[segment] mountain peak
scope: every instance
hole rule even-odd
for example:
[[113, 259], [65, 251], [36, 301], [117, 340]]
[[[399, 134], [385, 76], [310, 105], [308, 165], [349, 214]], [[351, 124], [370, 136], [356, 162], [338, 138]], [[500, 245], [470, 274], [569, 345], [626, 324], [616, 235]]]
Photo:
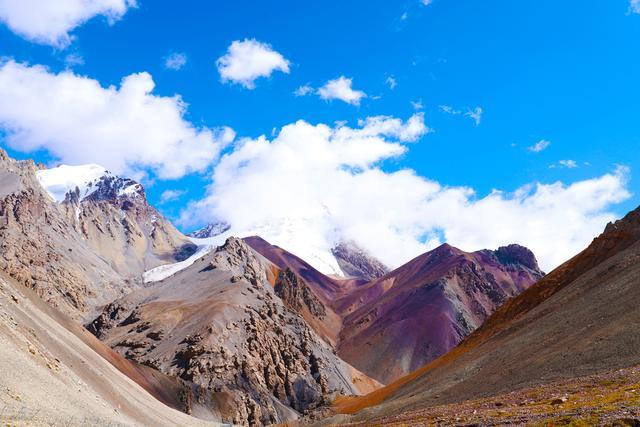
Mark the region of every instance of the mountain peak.
[[538, 262], [532, 251], [525, 247], [517, 244], [511, 244], [507, 246], [499, 247], [494, 253], [500, 262], [505, 265], [514, 264], [520, 264], [533, 270], [539, 270]]
[[231, 226], [225, 222], [214, 222], [208, 224], [204, 227], [198, 230], [188, 233], [187, 236], [195, 238], [210, 238], [218, 236], [230, 230]]
[[116, 176], [102, 166], [95, 164], [73, 166], [67, 165], [61, 165], [54, 168], [38, 170], [36, 175], [40, 184], [57, 203], [68, 202], [74, 202], [79, 203], [85, 200], [99, 201], [104, 200], [114, 200], [120, 197], [144, 197], [144, 190], [142, 185], [131, 179]]

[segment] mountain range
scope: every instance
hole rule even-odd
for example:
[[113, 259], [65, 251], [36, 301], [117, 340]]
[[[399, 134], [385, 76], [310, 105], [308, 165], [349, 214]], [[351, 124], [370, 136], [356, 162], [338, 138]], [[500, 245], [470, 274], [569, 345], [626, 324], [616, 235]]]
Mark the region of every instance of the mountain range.
[[[21, 410], [39, 423], [56, 414], [70, 424], [214, 425], [218, 423], [265, 425], [289, 422], [310, 423], [418, 423], [432, 407], [481, 399], [557, 381], [567, 381], [637, 365], [637, 291], [640, 229], [640, 210], [611, 225], [586, 250], [546, 276], [540, 269], [532, 251], [516, 244], [467, 253], [446, 243], [392, 270], [352, 241], [342, 241], [320, 257], [338, 268], [323, 269], [257, 235], [229, 236], [230, 225], [216, 222], [185, 236], [148, 203], [142, 184], [114, 174], [97, 165], [45, 167], [29, 161], [16, 161], [0, 150], [0, 338], [3, 343], [0, 382], [9, 421], [21, 421]], [[58, 389], [69, 399], [57, 397], [44, 404], [42, 397]], [[20, 372], [20, 382], [7, 373]]]

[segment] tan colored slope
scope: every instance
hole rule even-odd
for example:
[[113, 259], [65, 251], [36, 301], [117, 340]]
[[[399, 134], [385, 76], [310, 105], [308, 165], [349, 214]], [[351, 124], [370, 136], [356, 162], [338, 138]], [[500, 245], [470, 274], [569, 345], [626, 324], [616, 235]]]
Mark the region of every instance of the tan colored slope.
[[336, 402], [338, 411], [344, 413], [358, 413], [353, 420], [368, 420], [381, 414], [398, 414], [439, 404], [466, 401], [547, 383], [640, 364], [640, 336], [637, 332], [640, 327], [640, 211], [636, 210], [620, 221], [607, 227], [606, 231], [585, 250], [500, 309], [477, 331], [451, 352], [392, 384], [360, 399], [346, 399]]
[[36, 177], [36, 165], [31, 161], [17, 161], [10, 158], [0, 149], [0, 269], [23, 285], [33, 290], [52, 306], [77, 319], [90, 318], [96, 307], [104, 304], [135, 288], [135, 284], [124, 280], [105, 259], [92, 251], [88, 246], [85, 238], [78, 233], [69, 222], [65, 212], [54, 202], [40, 185]]
[[137, 280], [146, 271], [161, 265], [183, 260], [193, 253], [196, 246], [155, 209], [148, 204], [142, 185], [129, 180], [127, 185], [136, 189], [125, 195], [118, 195], [110, 186], [119, 185], [111, 181], [126, 181], [118, 177], [108, 177], [99, 182], [100, 190], [81, 201], [69, 199], [61, 203], [61, 208], [65, 211], [69, 224], [73, 225], [74, 229], [85, 238], [88, 246], [97, 254], [106, 260], [122, 277]]
[[[0, 421], [10, 425], [60, 425], [75, 426], [98, 425], [187, 426], [211, 425], [170, 408], [159, 401], [104, 359], [75, 334], [83, 334], [77, 329], [74, 334], [63, 326], [59, 319], [72, 325], [71, 321], [56, 313], [31, 292], [0, 273], [0, 372]], [[112, 353], [112, 361], [123, 369], [135, 369], [132, 364]], [[137, 376], [149, 387], [161, 380], [151, 378], [145, 380], [140, 369]], [[100, 348], [100, 343], [96, 341], [94, 345]]]

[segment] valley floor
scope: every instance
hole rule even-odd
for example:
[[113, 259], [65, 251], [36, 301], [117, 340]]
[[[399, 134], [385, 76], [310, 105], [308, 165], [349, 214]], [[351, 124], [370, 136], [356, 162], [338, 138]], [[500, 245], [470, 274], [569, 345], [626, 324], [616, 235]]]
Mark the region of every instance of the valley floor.
[[471, 426], [531, 425], [536, 426], [589, 426], [594, 425], [617, 426], [640, 426], [640, 365], [631, 368], [525, 389], [494, 397], [410, 411], [396, 416], [384, 416], [363, 422], [352, 422], [345, 418], [341, 421], [335, 417], [335, 425], [433, 426]]

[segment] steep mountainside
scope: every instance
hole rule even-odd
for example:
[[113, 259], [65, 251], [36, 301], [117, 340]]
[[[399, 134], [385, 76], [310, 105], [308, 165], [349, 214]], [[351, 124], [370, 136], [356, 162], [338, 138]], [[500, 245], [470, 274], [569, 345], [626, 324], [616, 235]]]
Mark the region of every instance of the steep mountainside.
[[132, 363], [111, 350], [73, 321], [50, 307], [31, 291], [0, 272], [0, 398], [2, 423], [8, 425], [66, 425], [70, 426], [101, 425], [195, 426], [216, 424], [201, 421], [169, 407], [181, 407], [178, 391], [182, 389], [176, 381], [149, 368]]
[[87, 241], [92, 250], [110, 262], [113, 268], [124, 276], [140, 276], [145, 271], [160, 265], [187, 258], [195, 251], [195, 245], [152, 207], [147, 202], [145, 193], [142, 185], [130, 179], [118, 177], [97, 165], [61, 166], [51, 169], [38, 170], [37, 177], [41, 184], [66, 212], [70, 222], [74, 227]]
[[387, 383], [404, 375], [447, 352], [474, 330], [501, 305], [527, 288], [543, 276], [532, 253], [525, 248], [513, 245], [493, 251], [486, 250], [468, 254], [446, 244], [413, 260], [383, 277], [357, 289], [339, 302], [339, 312], [346, 314], [340, 339], [339, 354], [355, 366], [383, 383]]
[[31, 161], [17, 161], [10, 159], [4, 151], [0, 150], [0, 269], [22, 284], [36, 291], [38, 295], [55, 307], [77, 318], [88, 316], [96, 306], [109, 302], [136, 286], [121, 277], [108, 262], [90, 249], [86, 241], [74, 228], [63, 209], [51, 199], [36, 179], [37, 166]]
[[359, 284], [365, 283], [365, 281], [356, 279], [348, 280], [340, 280], [326, 276], [298, 257], [277, 246], [272, 245], [260, 237], [255, 236], [242, 239], [251, 247], [281, 270], [289, 270], [303, 281], [313, 295], [323, 304], [325, 312], [321, 319], [306, 310], [300, 313], [314, 330], [331, 345], [337, 345], [339, 334], [342, 328], [342, 317], [334, 310], [333, 305], [335, 301]]
[[114, 349], [129, 358], [194, 384], [197, 390], [197, 398], [190, 410], [196, 415], [207, 411], [217, 419], [228, 422], [256, 425], [280, 422], [297, 418], [299, 414], [321, 405], [336, 393], [351, 395], [372, 390], [377, 385], [337, 357], [332, 347], [321, 339], [296, 312], [304, 308], [321, 318], [325, 315], [322, 302], [311, 296], [303, 282], [290, 272], [284, 274], [241, 240], [231, 238], [224, 245], [187, 268], [153, 286], [136, 291], [110, 304], [90, 326], [92, 331]]
[[565, 380], [640, 364], [640, 356], [637, 350], [640, 346], [640, 312], [637, 308], [640, 303], [640, 207], [615, 224], [609, 224], [603, 233], [585, 250], [555, 270], [521, 295], [505, 304], [481, 327], [453, 351], [394, 383], [359, 400], [343, 401], [339, 411], [352, 413], [373, 405], [381, 405], [364, 410], [356, 419], [367, 420], [383, 414], [390, 415], [431, 406], [485, 397], [560, 380]]
[[0, 149], [0, 268], [21, 283], [33, 289], [44, 299], [64, 312], [78, 318], [92, 317], [95, 309], [130, 291], [142, 283], [142, 273], [147, 267], [173, 261], [188, 255], [195, 246], [147, 204], [142, 187], [133, 181], [116, 177], [95, 166], [40, 169], [31, 161], [15, 161]]

